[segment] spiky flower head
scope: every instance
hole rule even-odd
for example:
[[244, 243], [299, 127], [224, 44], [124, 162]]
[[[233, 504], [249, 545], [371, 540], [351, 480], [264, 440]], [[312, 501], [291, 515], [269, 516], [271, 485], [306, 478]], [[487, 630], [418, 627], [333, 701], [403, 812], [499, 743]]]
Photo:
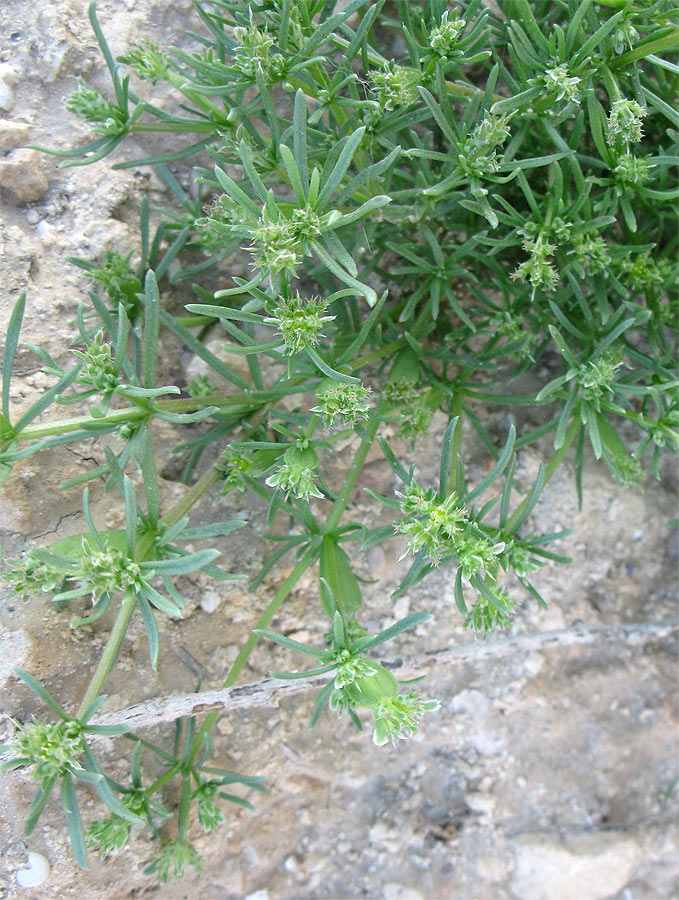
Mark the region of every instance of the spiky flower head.
[[466, 26], [466, 20], [456, 17], [456, 12], [454, 12], [454, 18], [449, 19], [449, 10], [445, 10], [438, 24], [432, 27], [428, 34], [428, 42], [431, 49], [441, 57], [445, 57], [449, 56], [453, 53]]
[[565, 99], [569, 102], [580, 103], [580, 95], [578, 85], [581, 81], [579, 77], [571, 75], [566, 64], [557, 64], [545, 70], [543, 78], [543, 84], [548, 94], [556, 93], [556, 101]]
[[643, 135], [642, 128], [642, 120], [647, 114], [647, 110], [635, 100], [622, 98], [613, 101], [608, 119], [608, 140], [613, 143], [618, 136], [626, 144], [641, 141]]
[[391, 63], [382, 68], [373, 70], [368, 73], [368, 80], [371, 88], [377, 98], [378, 105], [381, 110], [392, 110], [396, 108], [410, 106], [417, 98], [417, 74], [414, 70]]
[[105, 341], [103, 330], [99, 330], [84, 351], [72, 350], [71, 352], [81, 360], [82, 364], [78, 378], [78, 382], [101, 392], [110, 393], [121, 383], [115, 368], [111, 344]]
[[75, 720], [62, 720], [56, 723], [44, 723], [34, 719], [30, 724], [18, 724], [18, 733], [13, 744], [4, 748], [12, 754], [11, 761], [17, 764], [23, 764], [31, 767], [31, 775], [35, 780], [43, 782], [58, 778], [70, 773], [76, 773], [83, 768], [78, 759], [85, 750], [81, 723]]
[[373, 741], [378, 746], [383, 746], [389, 742], [393, 743], [397, 740], [406, 740], [419, 732], [418, 723], [425, 713], [436, 710], [441, 706], [438, 700], [421, 700], [418, 692], [412, 689], [406, 693], [396, 695], [382, 703], [373, 710], [375, 724], [373, 734]]
[[365, 402], [370, 393], [370, 388], [365, 387], [361, 384], [352, 384], [328, 379], [317, 391], [318, 405], [310, 410], [320, 415], [323, 419], [324, 425], [328, 428], [332, 426], [339, 416], [349, 428], [353, 427], [357, 421], [368, 419], [369, 405]]
[[287, 499], [291, 494], [307, 503], [311, 496], [323, 498], [314, 480], [318, 464], [318, 458], [316, 452], [311, 446], [301, 447], [294, 443], [286, 450], [282, 462], [266, 480], [266, 484], [272, 487], [277, 487], [285, 493]]
[[202, 873], [202, 859], [192, 844], [185, 840], [178, 839], [164, 845], [158, 858], [151, 862], [144, 871], [148, 874], [155, 873], [157, 881], [165, 883], [170, 875], [176, 879], [181, 879], [188, 864], [198, 873]]
[[98, 91], [81, 78], [77, 79], [78, 89], [68, 97], [65, 104], [67, 109], [94, 125], [93, 130], [106, 135], [114, 136], [125, 132], [127, 123], [127, 114], [117, 106], [107, 99]]
[[323, 315], [328, 306], [328, 301], [319, 297], [311, 297], [304, 300], [298, 293], [293, 297], [280, 299], [272, 311], [272, 316], [263, 320], [268, 324], [276, 325], [278, 332], [282, 335], [288, 354], [292, 355], [316, 344], [322, 335], [323, 324], [334, 320], [335, 316], [327, 316]]
[[119, 57], [120, 61], [132, 67], [141, 79], [149, 79], [154, 83], [159, 80], [167, 80], [170, 70], [170, 56], [153, 41], [139, 42], [134, 49]]

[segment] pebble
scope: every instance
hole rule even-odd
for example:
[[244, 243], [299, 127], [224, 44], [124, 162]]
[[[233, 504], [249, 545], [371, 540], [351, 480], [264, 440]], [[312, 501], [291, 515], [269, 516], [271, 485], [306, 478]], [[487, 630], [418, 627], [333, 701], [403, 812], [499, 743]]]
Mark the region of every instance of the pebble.
[[0, 110], [7, 112], [11, 110], [14, 104], [14, 93], [13, 88], [17, 80], [17, 74], [14, 67], [6, 63], [0, 63]]
[[205, 593], [200, 602], [200, 608], [205, 612], [209, 614], [214, 613], [219, 607], [221, 603], [221, 598], [217, 593], [210, 591]]
[[4, 119], [0, 119], [0, 152], [4, 152], [23, 145], [27, 138], [30, 131], [30, 125], [26, 123]]
[[28, 866], [17, 870], [16, 875], [16, 880], [19, 886], [27, 888], [32, 887], [36, 887], [44, 883], [48, 878], [50, 871], [49, 863], [46, 857], [40, 853], [33, 851], [28, 851]]
[[41, 155], [38, 151], [26, 148], [20, 148], [12, 152], [6, 157], [0, 160], [0, 185], [10, 201], [16, 204], [22, 204], [40, 199], [47, 190], [49, 185], [46, 177], [42, 169], [42, 162]]

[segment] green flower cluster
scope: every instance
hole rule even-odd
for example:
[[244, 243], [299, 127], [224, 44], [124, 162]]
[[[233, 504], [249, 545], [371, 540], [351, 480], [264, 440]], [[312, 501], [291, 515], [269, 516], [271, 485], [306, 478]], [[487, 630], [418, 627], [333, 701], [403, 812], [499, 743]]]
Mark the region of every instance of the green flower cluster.
[[277, 330], [282, 336], [288, 354], [293, 355], [316, 344], [322, 335], [323, 324], [334, 320], [334, 316], [323, 315], [327, 308], [328, 304], [327, 300], [319, 297], [313, 297], [304, 299], [297, 294], [288, 298], [280, 298], [270, 317], [264, 319], [265, 323], [276, 326]]
[[339, 416], [350, 429], [360, 420], [368, 419], [369, 407], [365, 401], [371, 390], [361, 384], [354, 384], [328, 379], [316, 392], [318, 404], [310, 410], [320, 415], [326, 428], [331, 427]]

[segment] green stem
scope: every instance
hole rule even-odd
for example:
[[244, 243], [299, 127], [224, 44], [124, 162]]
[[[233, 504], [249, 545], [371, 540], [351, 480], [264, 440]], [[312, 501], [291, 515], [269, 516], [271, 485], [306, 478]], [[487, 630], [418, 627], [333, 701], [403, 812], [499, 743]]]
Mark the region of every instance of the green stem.
[[655, 55], [666, 50], [675, 50], [679, 45], [679, 28], [675, 28], [673, 31], [659, 38], [641, 44], [627, 52], [610, 61], [608, 66], [612, 69], [618, 69], [633, 63], [650, 55]]
[[[133, 590], [127, 589], [117, 616], [103, 652], [79, 709], [78, 718], [82, 715], [87, 708], [100, 694], [105, 680], [115, 662], [136, 604], [136, 596]], [[159, 521], [159, 525], [170, 527], [183, 518], [211, 484], [219, 478], [221, 474], [212, 466], [199, 480]], [[135, 553], [135, 561], [145, 560], [153, 545], [155, 535], [149, 532], [140, 540]]]
[[[96, 419], [89, 415], [78, 416], [36, 426], [28, 426], [15, 436], [15, 440], [34, 440], [54, 435], [63, 434], [96, 424], [114, 427], [121, 424], [137, 421], [152, 416], [153, 411], [138, 404], [113, 411], [100, 418]], [[173, 400], [154, 400], [154, 408], [170, 412], [184, 412], [197, 410], [210, 406], [225, 408], [231, 407], [235, 412], [246, 411], [253, 409], [253, 403], [244, 400], [241, 393], [192, 398], [184, 398]]]
[[338, 526], [351, 494], [359, 476], [375, 437], [380, 421], [380, 405], [372, 413], [366, 429], [370, 439], [369, 441], [363, 440], [358, 448], [351, 466], [347, 474], [342, 488], [336, 500], [323, 528], [323, 534], [332, 533]]
[[451, 419], [458, 415], [459, 419], [454, 432], [451, 447], [451, 468], [449, 482], [449, 494], [451, 494], [458, 488], [457, 481], [457, 459], [461, 452], [462, 444], [463, 427], [462, 414], [464, 395], [460, 388], [454, 393], [451, 411]]
[[[563, 445], [553, 454], [545, 470], [545, 477], [544, 484], [547, 484], [566, 455], [571, 445], [577, 436], [582, 426], [580, 419], [576, 416], [566, 432]], [[507, 522], [506, 531], [511, 533], [516, 523], [520, 518], [528, 502], [530, 495], [527, 495]]]
[[[301, 576], [314, 561], [318, 552], [314, 549], [309, 549], [280, 587], [255, 626], [256, 629], [266, 628]], [[242, 648], [229, 673], [223, 685], [224, 689], [234, 684], [258, 641], [261, 637], [253, 631]], [[211, 730], [220, 715], [216, 710], [208, 715], [196, 735], [190, 761], [194, 760], [200, 749], [205, 734]]]

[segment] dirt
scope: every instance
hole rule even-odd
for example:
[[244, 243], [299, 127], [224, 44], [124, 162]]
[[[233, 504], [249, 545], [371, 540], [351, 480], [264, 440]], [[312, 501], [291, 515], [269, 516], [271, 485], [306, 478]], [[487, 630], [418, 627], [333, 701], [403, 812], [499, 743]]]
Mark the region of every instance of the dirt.
[[[0, 836], [7, 865], [0, 897], [35, 898], [261, 900], [453, 900], [668, 900], [679, 896], [677, 793], [665, 796], [677, 773], [677, 642], [669, 638], [635, 647], [594, 644], [482, 659], [435, 670], [422, 690], [442, 702], [418, 738], [380, 749], [348, 722], [324, 716], [315, 730], [308, 729], [313, 694], [297, 695], [270, 709], [253, 709], [222, 717], [215, 734], [215, 760], [222, 766], [265, 776], [268, 794], [249, 794], [255, 813], [230, 806], [219, 836], [203, 835], [196, 822], [189, 832], [204, 860], [204, 874], [160, 887], [141, 872], [155, 850], [146, 834], [104, 864], [92, 856], [90, 873], [80, 871], [71, 857], [61, 807], [52, 800], [30, 839], [21, 835], [34, 784], [19, 770], [0, 779]], [[170, 202], [160, 182], [145, 169], [110, 171], [110, 159], [84, 168], [58, 169], [54, 158], [24, 150], [29, 143], [64, 148], [87, 139], [87, 129], [62, 110], [75, 73], [106, 86], [83, 3], [57, 0], [48, 5], [9, 0], [0, 11], [0, 332], [20, 291], [27, 290], [28, 306], [12, 391], [13, 409], [22, 411], [51, 384], [25, 343], [41, 344], [61, 362], [76, 331], [72, 320], [90, 285], [65, 257], [136, 251], [134, 216], [143, 192], [156, 207]], [[664, 622], [676, 618], [677, 540], [666, 524], [676, 513], [677, 475], [673, 461], [664, 459], [660, 483], [650, 478], [638, 491], [615, 484], [604, 467], [586, 459], [584, 509], [578, 510], [571, 459], [549, 483], [530, 523], [539, 532], [574, 528], [558, 549], [575, 560], [569, 567], [547, 564], [535, 580], [550, 609], [544, 611], [516, 585], [515, 633], [532, 633], [585, 624]], [[200, 672], [204, 688], [217, 687], [257, 617], [292, 566], [279, 565], [257, 591], [192, 575], [181, 583], [187, 606], [183, 621], [162, 623], [160, 670], [150, 672], [142, 626], [134, 621], [107, 689], [109, 710], [166, 693], [192, 691]], [[105, 641], [110, 618], [75, 633], [67, 626], [74, 613], [39, 597], [21, 601], [4, 586], [0, 588], [2, 701], [5, 714], [24, 721], [40, 706], [11, 670], [19, 664], [41, 679], [68, 709], [75, 709]], [[4, 556], [84, 530], [80, 490], [59, 491], [59, 482], [103, 461], [102, 443], [90, 442], [37, 455], [17, 465], [1, 496], [0, 529]], [[366, 579], [364, 625], [381, 628], [409, 612], [428, 611], [433, 617], [386, 647], [385, 659], [472, 643], [454, 604], [452, 570], [443, 568], [395, 602], [389, 596], [409, 567], [400, 539], [355, 558]], [[116, 54], [143, 35], [173, 37], [199, 25], [188, 3], [110, 0], [98, 4], [99, 18]], [[244, 517], [248, 526], [217, 545], [226, 565], [253, 576], [266, 555], [264, 509], [257, 500], [217, 499], [216, 491], [202, 507], [200, 522]], [[301, 581], [273, 624], [299, 640], [320, 640], [325, 628], [311, 574]], [[282, 648], [259, 644], [241, 680], [252, 681], [300, 662]], [[415, 448], [419, 478], [433, 483], [444, 419], [436, 417], [430, 437]], [[47, 857], [50, 875], [39, 888], [20, 888], [14, 879], [28, 849]], [[391, 471], [376, 451], [363, 472], [360, 485], [388, 495], [396, 488]], [[168, 342], [163, 347], [164, 374], [185, 384], [197, 363]], [[492, 465], [486, 450], [467, 433], [466, 466], [471, 480], [478, 480]], [[92, 486], [93, 515], [103, 527], [118, 527], [121, 516], [98, 486]], [[549, 445], [520, 452], [516, 481], [528, 488]], [[385, 512], [363, 491], [350, 512], [368, 526], [388, 522]], [[121, 740], [98, 747], [115, 776], [126, 777], [127, 745]], [[185, 490], [169, 467], [162, 482], [162, 502], [168, 506]], [[174, 427], [160, 423], [154, 434], [161, 455], [178, 440]], [[96, 796], [78, 788], [86, 820], [103, 815]], [[20, 164], [33, 173], [23, 196], [9, 176]], [[129, 143], [117, 151], [116, 161], [135, 158], [151, 146]], [[352, 459], [348, 444], [333, 459], [337, 482]], [[487, 411], [493, 434], [506, 435], [507, 416]], [[530, 409], [518, 423], [519, 430], [535, 425]], [[172, 727], [164, 725], [153, 734], [168, 740]], [[170, 302], [190, 302], [179, 293]]]

